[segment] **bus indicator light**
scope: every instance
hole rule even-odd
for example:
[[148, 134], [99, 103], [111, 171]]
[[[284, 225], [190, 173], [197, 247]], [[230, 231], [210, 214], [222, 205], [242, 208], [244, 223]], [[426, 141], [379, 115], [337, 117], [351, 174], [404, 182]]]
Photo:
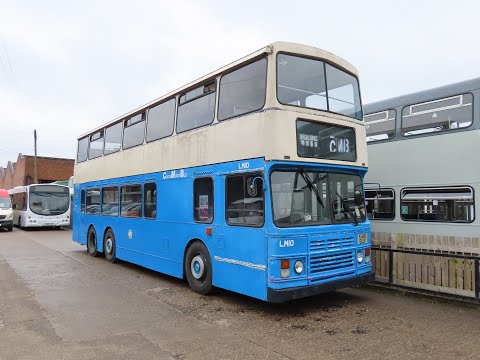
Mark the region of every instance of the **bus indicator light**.
[[213, 232], [212, 227], [206, 227], [206, 235], [207, 235], [211, 236]]
[[282, 259], [284, 260], [281, 260], [281, 277], [284, 278], [289, 277], [290, 275], [290, 260], [286, 259]]

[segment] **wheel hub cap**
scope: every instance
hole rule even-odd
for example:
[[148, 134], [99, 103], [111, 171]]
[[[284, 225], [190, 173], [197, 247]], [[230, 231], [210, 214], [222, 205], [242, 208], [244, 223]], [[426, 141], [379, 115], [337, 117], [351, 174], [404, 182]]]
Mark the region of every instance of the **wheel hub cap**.
[[109, 237], [106, 241], [106, 249], [108, 253], [111, 253], [112, 249], [112, 239], [110, 238]]
[[197, 255], [192, 259], [191, 264], [191, 272], [194, 278], [198, 280], [199, 279], [203, 276], [205, 267], [204, 262], [201, 256]]

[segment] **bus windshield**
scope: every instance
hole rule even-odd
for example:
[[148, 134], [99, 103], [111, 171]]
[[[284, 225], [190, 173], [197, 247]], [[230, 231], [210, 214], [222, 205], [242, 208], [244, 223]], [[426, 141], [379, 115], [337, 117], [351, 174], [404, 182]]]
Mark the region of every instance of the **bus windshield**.
[[277, 58], [277, 95], [279, 102], [283, 104], [328, 111], [348, 116], [360, 120], [363, 118], [358, 81], [356, 77], [331, 65], [320, 60], [284, 54], [279, 54]]
[[348, 174], [307, 171], [301, 169], [296, 171], [274, 171], [271, 176], [272, 198], [275, 225], [282, 227], [320, 225], [336, 223], [352, 223], [357, 224], [365, 221], [365, 211], [364, 202], [358, 206], [355, 202], [355, 190], [363, 193], [361, 176]]
[[32, 212], [39, 215], [59, 215], [65, 213], [69, 208], [69, 191], [68, 187], [48, 185], [44, 185], [40, 186], [33, 186], [30, 188], [29, 205]]
[[0, 197], [0, 208], [3, 209], [7, 209], [11, 207], [10, 197]]

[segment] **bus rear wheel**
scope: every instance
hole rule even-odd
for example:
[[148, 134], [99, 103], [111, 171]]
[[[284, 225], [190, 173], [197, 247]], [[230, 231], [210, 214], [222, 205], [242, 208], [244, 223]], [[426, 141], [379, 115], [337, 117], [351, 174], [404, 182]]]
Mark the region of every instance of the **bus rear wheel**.
[[91, 226], [90, 228], [87, 235], [87, 251], [91, 256], [96, 257], [100, 254], [99, 253], [97, 247], [97, 238], [95, 229]]
[[200, 294], [205, 295], [211, 293], [213, 288], [212, 283], [212, 267], [210, 255], [205, 245], [201, 242], [196, 241], [188, 249], [185, 257], [184, 268], [187, 280], [192, 290]]
[[116, 261], [116, 246], [115, 237], [112, 229], [108, 229], [105, 234], [103, 243], [104, 245], [104, 252], [106, 260], [110, 262], [115, 263]]

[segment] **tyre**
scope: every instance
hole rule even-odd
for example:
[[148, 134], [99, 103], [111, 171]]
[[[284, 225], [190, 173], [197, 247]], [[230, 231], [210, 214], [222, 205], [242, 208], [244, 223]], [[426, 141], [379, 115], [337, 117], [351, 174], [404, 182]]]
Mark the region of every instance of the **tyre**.
[[9, 232], [13, 231], [13, 225], [9, 225], [11, 226], [7, 227], [7, 229]]
[[211, 293], [213, 288], [212, 283], [212, 267], [210, 255], [205, 245], [201, 242], [198, 241], [191, 244], [187, 251], [184, 264], [184, 269], [188, 283], [194, 292], [205, 295]]
[[106, 260], [110, 262], [115, 263], [116, 261], [116, 246], [115, 237], [112, 229], [108, 229], [105, 234], [103, 242], [104, 252]]
[[96, 257], [100, 254], [99, 253], [97, 247], [97, 239], [96, 232], [93, 226], [89, 229], [87, 236], [87, 251], [91, 256]]

